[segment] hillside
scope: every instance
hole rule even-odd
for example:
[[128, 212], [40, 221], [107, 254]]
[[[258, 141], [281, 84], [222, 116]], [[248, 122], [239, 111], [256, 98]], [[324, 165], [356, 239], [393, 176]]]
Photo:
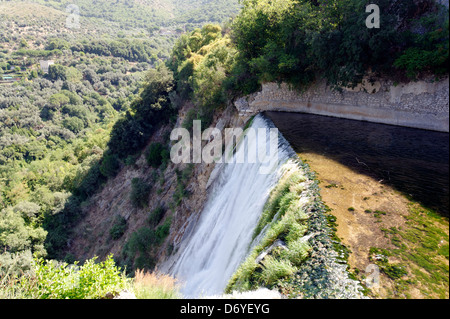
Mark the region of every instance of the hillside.
[[[178, 27], [186, 27], [191, 29], [202, 24], [212, 22], [223, 22], [238, 12], [238, 1], [232, 0], [221, 1], [207, 0], [190, 0], [186, 1], [176, 0], [117, 0], [112, 7], [110, 1], [104, 0], [94, 1], [83, 0], [76, 3], [80, 15], [83, 21], [91, 21], [98, 25], [105, 24], [127, 30], [135, 29], [150, 30], [158, 29], [162, 27], [171, 27], [174, 29]], [[68, 0], [58, 1], [31, 0], [26, 2], [32, 2], [64, 13], [68, 7], [72, 2]], [[16, 7], [13, 11], [19, 10]], [[29, 7], [24, 11], [29, 11]]]
[[[8, 281], [27, 286], [17, 275], [24, 272], [32, 278], [37, 270], [33, 256], [70, 263], [89, 261], [97, 256], [102, 260], [125, 268], [131, 279], [141, 270], [150, 271], [177, 251], [185, 233], [189, 234], [192, 219], [197, 220], [208, 197], [209, 179], [216, 164], [175, 164], [170, 161], [170, 132], [175, 127], [192, 130], [194, 120], [202, 120], [202, 127], [248, 127], [234, 107], [233, 101], [258, 91], [266, 82], [285, 83], [301, 91], [320, 79], [338, 91], [355, 86], [365, 77], [390, 79], [396, 83], [413, 81], [425, 77], [439, 78], [448, 75], [448, 9], [431, 0], [377, 1], [385, 10], [382, 29], [363, 28], [366, 15], [364, 1], [252, 0], [237, 1], [189, 0], [117, 0], [114, 6], [107, 0], [77, 2], [80, 14], [79, 29], [66, 25], [68, 0], [56, 1], [35, 0], [0, 2], [0, 173], [0, 257], [1, 293], [9, 298], [36, 298], [33, 290], [8, 291]], [[309, 212], [317, 213], [315, 222], [309, 223], [298, 207], [303, 189], [300, 176], [280, 185], [267, 205], [258, 230], [269, 226], [268, 235], [250, 257], [261, 253], [279, 240], [285, 240], [291, 249], [300, 243], [295, 254], [285, 254], [280, 247], [267, 261], [267, 271], [251, 260], [236, 273], [228, 289], [265, 287], [282, 291], [286, 297], [321, 297], [320, 283], [307, 281], [308, 295], [293, 275], [316, 267], [316, 259], [307, 259], [312, 248], [324, 245], [343, 256], [335, 266], [347, 276], [346, 247], [335, 243], [335, 224], [320, 201], [313, 172], [309, 178], [314, 191]], [[307, 227], [320, 227], [324, 237], [310, 247], [299, 241], [312, 230]], [[438, 274], [448, 272], [448, 256], [443, 251]], [[54, 61], [46, 71], [40, 64], [41, 59]], [[444, 237], [440, 227], [431, 244]], [[69, 296], [80, 296], [65, 286]], [[289, 271], [276, 272], [279, 264]]]
[[[63, 255], [70, 233], [66, 231], [74, 221], [82, 217], [83, 202], [97, 191], [112, 173], [102, 160], [115, 122], [133, 110], [132, 102], [136, 100], [145, 86], [147, 72], [168, 58], [173, 43], [185, 28], [193, 28], [207, 21], [220, 22], [216, 15], [206, 10], [191, 23], [189, 13], [170, 1], [118, 1], [112, 12], [109, 1], [79, 2], [80, 16], [79, 28], [74, 28], [67, 24], [69, 1], [2, 1], [0, 5], [0, 220], [0, 272], [15, 273], [29, 269], [32, 254], [62, 259], [67, 256]], [[198, 9], [215, 3], [193, 1], [189, 4]], [[40, 60], [49, 60], [55, 63], [44, 70]], [[232, 11], [231, 1], [219, 4]], [[185, 16], [176, 22], [181, 10]]]

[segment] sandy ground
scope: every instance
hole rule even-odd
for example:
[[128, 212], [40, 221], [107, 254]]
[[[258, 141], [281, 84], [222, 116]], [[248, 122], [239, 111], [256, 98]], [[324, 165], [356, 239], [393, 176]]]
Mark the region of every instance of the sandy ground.
[[[356, 268], [361, 272], [368, 275], [372, 272], [368, 266], [372, 263], [368, 260], [370, 247], [387, 248], [394, 248], [381, 229], [393, 227], [405, 226], [405, 216], [409, 215], [408, 201], [405, 197], [395, 190], [379, 181], [365, 175], [360, 174], [345, 166], [324, 156], [312, 153], [303, 153], [298, 155], [317, 173], [320, 184], [322, 198], [326, 205], [331, 209], [331, 213], [337, 218], [337, 235], [350, 250], [349, 264], [352, 270]], [[380, 298], [386, 298], [393, 282], [387, 277], [382, 275], [380, 279], [380, 288], [373, 292]], [[387, 213], [379, 219], [375, 218], [373, 213], [366, 212], [367, 210], [374, 211], [379, 210]], [[413, 291], [413, 297], [420, 298], [420, 294], [415, 296]]]

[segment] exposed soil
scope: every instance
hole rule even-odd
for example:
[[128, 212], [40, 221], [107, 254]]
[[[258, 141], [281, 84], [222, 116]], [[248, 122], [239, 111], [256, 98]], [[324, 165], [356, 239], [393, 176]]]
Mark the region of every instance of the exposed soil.
[[[356, 269], [363, 275], [370, 276], [371, 270], [367, 267], [372, 263], [369, 259], [369, 252], [371, 247], [390, 249], [396, 248], [383, 230], [393, 227], [404, 229], [408, 227], [406, 218], [409, 214], [409, 200], [403, 195], [389, 186], [368, 176], [360, 174], [349, 168], [327, 157], [313, 153], [303, 153], [299, 155], [317, 174], [320, 184], [322, 198], [326, 205], [331, 209], [331, 213], [337, 218], [337, 235], [351, 251], [349, 258], [349, 264], [352, 271]], [[381, 272], [380, 281], [380, 287], [371, 291], [372, 296], [376, 298], [391, 298], [395, 282]], [[424, 296], [417, 287], [410, 286], [408, 293], [410, 298], [422, 298], [431, 296]], [[396, 256], [391, 256], [389, 262], [396, 262]], [[448, 222], [447, 227], [443, 227], [448, 235]], [[376, 210], [384, 214], [375, 214]]]

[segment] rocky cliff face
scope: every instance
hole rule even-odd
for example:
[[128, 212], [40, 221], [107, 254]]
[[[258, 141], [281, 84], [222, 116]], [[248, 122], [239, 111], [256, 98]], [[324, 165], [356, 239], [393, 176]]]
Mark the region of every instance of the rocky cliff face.
[[308, 113], [403, 126], [424, 129], [449, 132], [449, 110], [448, 106], [449, 94], [449, 77], [436, 81], [432, 79], [406, 83], [395, 83], [389, 80], [366, 78], [361, 84], [354, 88], [341, 88], [341, 90], [334, 90], [323, 82], [315, 83], [303, 92], [299, 92], [291, 89], [285, 84], [269, 83], [263, 84], [261, 91], [246, 97], [236, 100], [235, 105], [241, 115], [245, 118], [263, 111], [279, 111]]
[[[97, 256], [102, 259], [111, 253], [119, 257], [124, 245], [134, 232], [145, 225], [150, 212], [161, 205], [169, 209], [161, 223], [167, 218], [172, 217], [172, 224], [169, 236], [160, 247], [157, 256], [160, 261], [166, 257], [168, 245], [176, 248], [188, 227], [192, 227], [201, 211], [207, 195], [209, 177], [214, 168], [214, 164], [195, 164], [191, 176], [186, 184], [186, 189], [190, 195], [182, 199], [178, 207], [172, 207], [173, 200], [177, 185], [177, 170], [181, 171], [186, 168], [187, 164], [174, 164], [169, 161], [166, 169], [162, 172], [155, 170], [146, 163], [145, 157], [142, 153], [133, 165], [124, 167], [116, 177], [109, 180], [99, 192], [91, 198], [84, 208], [86, 216], [78, 225], [74, 231], [75, 235], [69, 242], [68, 252], [74, 255], [77, 260], [83, 260]], [[134, 207], [130, 200], [132, 178], [140, 178], [152, 184], [152, 189], [148, 199], [147, 207], [141, 209]], [[234, 107], [230, 106], [224, 110], [217, 112], [212, 126], [223, 130], [227, 127], [243, 127], [244, 123], [239, 117]], [[116, 240], [111, 240], [110, 231], [118, 215], [122, 217], [127, 221], [127, 227], [123, 236]], [[156, 142], [163, 142], [174, 127], [170, 126], [164, 126], [155, 133], [148, 144]], [[180, 127], [186, 113], [192, 106], [187, 102], [180, 111], [175, 127]], [[156, 175], [160, 176], [155, 180]]]

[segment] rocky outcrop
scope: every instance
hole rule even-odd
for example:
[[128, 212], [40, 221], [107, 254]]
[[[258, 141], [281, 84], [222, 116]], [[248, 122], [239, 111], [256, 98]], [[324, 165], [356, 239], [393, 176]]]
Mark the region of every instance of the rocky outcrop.
[[[110, 254], [120, 257], [125, 244], [137, 230], [148, 225], [147, 220], [150, 212], [160, 205], [168, 209], [165, 218], [172, 217], [171, 231], [165, 242], [161, 245], [157, 253], [156, 259], [163, 261], [167, 256], [169, 246], [176, 249], [184, 236], [194, 227], [206, 200], [210, 177], [216, 165], [204, 163], [195, 164], [190, 178], [186, 185], [189, 195], [182, 199], [180, 205], [172, 207], [173, 200], [177, 185], [177, 171], [183, 171], [188, 164], [176, 164], [169, 162], [166, 168], [162, 171], [150, 167], [146, 162], [144, 151], [133, 165], [123, 167], [116, 177], [110, 179], [89, 201], [84, 204], [84, 217], [73, 230], [74, 234], [70, 240], [67, 251], [78, 260], [87, 260], [97, 255], [101, 261]], [[148, 198], [147, 206], [143, 208], [134, 207], [130, 200], [132, 178], [140, 178], [153, 186]], [[234, 107], [230, 105], [222, 111], [218, 111], [211, 126], [223, 130], [227, 127], [243, 127], [244, 123], [238, 116]], [[109, 230], [113, 227], [117, 216], [123, 217], [127, 223], [126, 230], [121, 238], [112, 241]], [[160, 128], [148, 142], [148, 145], [157, 142], [164, 143], [166, 138], [173, 128], [173, 123]], [[188, 110], [193, 106], [187, 102], [180, 111], [175, 127], [180, 127]]]
[[303, 92], [293, 90], [286, 84], [269, 83], [263, 84], [261, 91], [246, 97], [241, 98], [234, 102], [241, 117], [245, 119], [260, 112], [269, 111], [300, 112], [387, 124], [439, 131], [449, 132], [449, 81], [448, 77], [439, 81], [427, 80], [398, 84], [388, 80], [381, 80], [371, 81], [367, 78], [355, 88], [344, 88], [340, 90], [334, 90], [323, 82], [316, 83]]

